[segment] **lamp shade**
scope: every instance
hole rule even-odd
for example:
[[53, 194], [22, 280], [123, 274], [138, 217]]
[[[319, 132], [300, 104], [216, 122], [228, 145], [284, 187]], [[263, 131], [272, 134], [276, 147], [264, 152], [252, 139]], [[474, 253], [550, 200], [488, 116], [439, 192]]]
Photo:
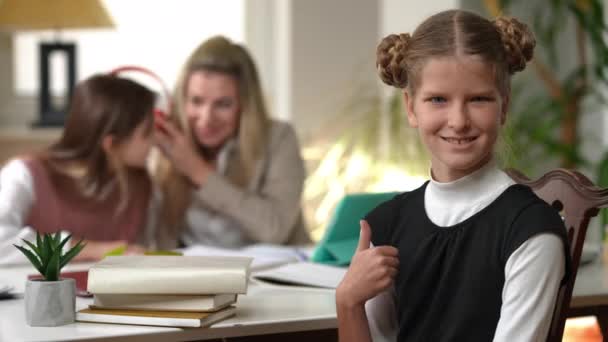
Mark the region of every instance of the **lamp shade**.
[[113, 21], [102, 3], [98, 0], [0, 0], [0, 30], [16, 31], [29, 30], [62, 29], [107, 28], [114, 27]]

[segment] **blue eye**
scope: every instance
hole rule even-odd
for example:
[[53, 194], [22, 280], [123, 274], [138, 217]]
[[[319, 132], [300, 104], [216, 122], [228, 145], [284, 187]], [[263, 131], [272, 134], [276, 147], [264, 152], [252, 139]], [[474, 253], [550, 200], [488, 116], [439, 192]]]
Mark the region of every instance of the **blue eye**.
[[432, 96], [434, 97], [429, 97], [426, 101], [436, 104], [444, 103], [448, 101], [443, 97], [439, 96]]

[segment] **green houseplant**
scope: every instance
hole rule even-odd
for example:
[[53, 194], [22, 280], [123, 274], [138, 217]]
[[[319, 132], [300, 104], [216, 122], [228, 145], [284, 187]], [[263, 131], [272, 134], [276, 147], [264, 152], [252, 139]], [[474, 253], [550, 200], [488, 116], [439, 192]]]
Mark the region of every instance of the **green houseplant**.
[[57, 326], [72, 323], [75, 317], [75, 284], [74, 279], [59, 279], [60, 270], [81, 251], [86, 244], [80, 241], [63, 254], [63, 249], [70, 239], [71, 235], [61, 240], [61, 234], [58, 232], [53, 235], [48, 233], [41, 236], [37, 233], [35, 243], [23, 240], [29, 249], [22, 246], [15, 245], [28, 259], [37, 271], [42, 275], [43, 279], [39, 280], [26, 280], [25, 303], [26, 321], [31, 326]]
[[[483, 0], [483, 5], [492, 16], [527, 13], [528, 21], [536, 35], [537, 46], [528, 77], [518, 79], [513, 85], [512, 103], [507, 136], [515, 157], [508, 161], [509, 166], [515, 167], [532, 176], [541, 175], [547, 168], [557, 166], [579, 169], [595, 175], [597, 185], [608, 187], [608, 150], [598, 154], [604, 132], [593, 134], [581, 129], [584, 120], [591, 120], [590, 115], [605, 113], [608, 79], [608, 45], [605, 37], [608, 32], [605, 16], [605, 2], [601, 0], [544, 0], [540, 1], [506, 0]], [[602, 210], [602, 226], [608, 225], [608, 210]], [[605, 233], [602, 228], [602, 234], [605, 241]]]
[[492, 16], [515, 13], [526, 11], [530, 17], [528, 21], [536, 35], [537, 45], [528, 77], [517, 79], [513, 86], [511, 113], [510, 138], [516, 149], [518, 157], [514, 162], [519, 167], [543, 173], [542, 164], [540, 170], [532, 169], [539, 164], [530, 161], [554, 159], [560, 166], [569, 168], [594, 167], [598, 164], [591, 161], [582, 151], [582, 144], [592, 137], [580, 130], [581, 120], [590, 113], [599, 111], [606, 103], [604, 88], [608, 85], [608, 46], [603, 36], [608, 33], [604, 15], [604, 4], [602, 0], [552, 0], [534, 1], [512, 0], [484, 0], [485, 7]]

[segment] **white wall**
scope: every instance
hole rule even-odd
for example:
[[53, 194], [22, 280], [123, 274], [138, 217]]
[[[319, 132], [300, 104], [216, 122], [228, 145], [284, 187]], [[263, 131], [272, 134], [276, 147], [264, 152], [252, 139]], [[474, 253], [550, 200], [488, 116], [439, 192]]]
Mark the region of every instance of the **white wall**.
[[344, 107], [358, 94], [356, 88], [371, 88], [372, 92], [377, 91], [375, 69], [375, 48], [379, 34], [379, 1], [359, 0], [335, 0], [331, 1], [315, 0], [298, 1], [292, 0], [257, 0], [246, 4], [246, 40], [258, 63], [270, 105], [276, 117], [292, 121], [302, 141], [306, 142], [315, 137], [319, 128], [344, 111]]
[[458, 8], [460, 7], [460, 0], [433, 0], [422, 3], [418, 1], [392, 0], [380, 0], [381, 16], [382, 19], [380, 32], [382, 37], [392, 33], [412, 33], [416, 26], [429, 16], [443, 10]]
[[[458, 0], [435, 0], [422, 5], [410, 1], [394, 0], [308, 0], [304, 1], [286, 0], [228, 0], [220, 2], [211, 1], [181, 0], [178, 7], [175, 2], [164, 0], [146, 0], [146, 12], [142, 12], [139, 1], [103, 0], [117, 24], [116, 30], [76, 31], [62, 32], [62, 38], [77, 41], [79, 51], [78, 62], [79, 79], [124, 63], [137, 64], [156, 70], [171, 86], [183, 60], [195, 45], [210, 35], [222, 33], [238, 41], [245, 41], [255, 57], [271, 111], [277, 117], [293, 121], [302, 139], [307, 140], [313, 137], [317, 127], [343, 111], [345, 106], [361, 91], [378, 91], [375, 69], [375, 48], [381, 37], [389, 33], [410, 31], [425, 17], [442, 9], [456, 7]], [[18, 33], [14, 39], [0, 39], [0, 62], [6, 61], [2, 67], [3, 82], [0, 86], [0, 125], [28, 125], [35, 118], [37, 111], [35, 99], [37, 88], [37, 42], [41, 39], [52, 39], [53, 32]], [[53, 83], [57, 89], [63, 89], [62, 79]], [[15, 68], [9, 67], [15, 59], [19, 60]]]
[[[244, 0], [203, 1], [195, 0], [181, 0], [177, 3], [173, 1], [161, 0], [131, 1], [115, 0], [102, 0], [117, 26], [113, 29], [85, 30], [72, 30], [59, 33], [61, 40], [72, 41], [77, 44], [77, 63], [78, 81], [95, 73], [108, 71], [119, 65], [132, 64], [149, 68], [159, 75], [171, 89], [182, 64], [192, 50], [205, 39], [213, 35], [222, 34], [238, 42], [244, 42]], [[0, 125], [28, 125], [36, 117], [37, 107], [35, 100], [38, 87], [38, 41], [53, 41], [56, 37], [56, 32], [50, 31], [30, 32], [21, 32], [14, 34], [12, 42], [0, 41], [0, 54], [12, 54], [12, 56], [0, 56], [7, 64], [2, 63], [2, 82], [6, 82], [5, 78], [10, 79], [11, 86], [0, 87], [0, 99], [9, 99], [9, 105], [0, 105]], [[55, 60], [54, 69], [50, 77], [56, 76], [52, 83], [55, 94], [62, 94], [66, 86], [64, 76], [64, 66], [61, 60]], [[137, 78], [152, 88], [159, 89], [156, 83], [145, 77]]]
[[278, 9], [275, 0], [244, 1], [244, 39], [248, 48], [256, 63], [263, 89], [267, 99], [267, 104], [271, 113], [277, 113], [277, 98], [276, 94], [277, 72], [278, 67], [276, 66], [277, 54], [276, 41], [279, 34], [275, 24], [277, 20], [277, 13]]
[[377, 45], [379, 10], [377, 1], [361, 0], [308, 0], [292, 2], [292, 36], [291, 65], [292, 109], [294, 121], [304, 134], [304, 139], [312, 137], [321, 124], [332, 117], [340, 114], [353, 96], [357, 96], [360, 88], [375, 87], [376, 82], [375, 63], [375, 49]]

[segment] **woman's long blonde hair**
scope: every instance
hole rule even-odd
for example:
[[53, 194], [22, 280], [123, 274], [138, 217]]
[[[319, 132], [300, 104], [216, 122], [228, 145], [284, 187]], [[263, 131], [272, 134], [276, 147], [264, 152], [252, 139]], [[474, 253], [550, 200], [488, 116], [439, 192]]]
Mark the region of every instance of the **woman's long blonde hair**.
[[[179, 75], [174, 92], [171, 119], [176, 126], [189, 137], [196, 146], [200, 145], [192, 133], [185, 112], [185, 100], [189, 79], [194, 72], [202, 71], [215, 72], [229, 75], [235, 79], [238, 85], [238, 90], [241, 113], [236, 136], [238, 149], [237, 153], [233, 153], [228, 161], [227, 176], [229, 181], [239, 187], [244, 188], [249, 184], [256, 162], [263, 157], [266, 150], [270, 121], [264, 101], [257, 71], [252, 58], [245, 48], [221, 36], [216, 36], [200, 44], [188, 58]], [[158, 180], [161, 185], [164, 201], [160, 219], [161, 225], [172, 234], [177, 234], [183, 225], [185, 213], [191, 202], [192, 185], [179, 171], [172, 166], [169, 160], [161, 157], [156, 174]], [[201, 157], [205, 157], [201, 152]]]

